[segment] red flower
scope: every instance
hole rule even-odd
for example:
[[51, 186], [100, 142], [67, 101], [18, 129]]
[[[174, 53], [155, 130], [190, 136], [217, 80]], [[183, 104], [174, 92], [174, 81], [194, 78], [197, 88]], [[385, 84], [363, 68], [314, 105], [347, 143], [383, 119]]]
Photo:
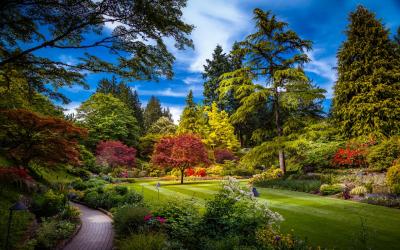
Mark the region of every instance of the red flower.
[[148, 221], [152, 219], [152, 214], [149, 214], [144, 216], [144, 221]]
[[155, 218], [162, 224], [166, 222], [166, 219], [162, 217], [158, 216]]

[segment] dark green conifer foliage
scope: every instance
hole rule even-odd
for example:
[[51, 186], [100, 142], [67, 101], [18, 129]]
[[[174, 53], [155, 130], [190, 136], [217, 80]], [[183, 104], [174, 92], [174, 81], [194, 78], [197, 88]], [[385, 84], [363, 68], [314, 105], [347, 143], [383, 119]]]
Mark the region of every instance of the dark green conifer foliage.
[[[286, 170], [284, 151], [279, 142], [284, 134], [284, 129], [287, 122], [300, 112], [307, 113], [309, 107], [317, 106], [314, 101], [323, 98], [323, 90], [315, 87], [311, 84], [301, 68], [302, 64], [310, 61], [304, 50], [311, 50], [311, 42], [300, 38], [294, 31], [289, 29], [287, 23], [277, 20], [275, 15], [269, 12], [265, 12], [260, 9], [254, 9], [254, 19], [256, 23], [256, 32], [247, 36], [245, 40], [239, 43], [238, 49], [233, 52], [236, 54], [242, 54], [246, 60], [242, 68], [229, 73], [223, 74], [220, 89], [221, 94], [225, 94], [232, 90], [235, 90], [235, 95], [240, 101], [240, 106], [232, 116], [232, 119], [240, 122], [245, 120], [248, 116], [252, 114], [261, 106], [273, 112], [273, 117], [274, 128], [269, 127], [265, 128], [264, 132], [272, 131], [278, 138], [273, 147], [278, 147], [279, 163], [281, 169], [285, 172]], [[253, 83], [254, 78], [264, 82], [265, 83]]]
[[151, 97], [144, 111], [144, 120], [145, 130], [149, 129], [152, 124], [156, 122], [159, 118], [163, 116], [164, 113], [161, 107], [160, 101], [154, 96], [151, 96]]
[[179, 122], [178, 133], [194, 133], [198, 132], [197, 126], [199, 121], [199, 112], [195, 103], [193, 99], [193, 93], [191, 89], [186, 99], [186, 105], [183, 111]]
[[224, 109], [224, 103], [219, 100], [218, 88], [219, 86], [219, 77], [223, 74], [231, 71], [231, 65], [229, 60], [229, 56], [224, 53], [222, 47], [219, 45], [217, 45], [212, 55], [212, 59], [206, 59], [206, 65], [202, 66], [204, 67], [203, 79], [205, 79], [204, 86], [203, 97], [204, 95], [204, 104], [210, 106], [213, 102], [217, 102], [219, 109]]
[[379, 135], [389, 135], [398, 134], [400, 127], [400, 74], [399, 59], [396, 55], [394, 43], [389, 39], [389, 32], [380, 21], [376, 18], [374, 13], [370, 12], [366, 8], [359, 6], [354, 12], [350, 13], [348, 26], [346, 31], [347, 39], [343, 43], [340, 48], [337, 55], [338, 63], [338, 79], [334, 88], [333, 110], [333, 115], [340, 126], [344, 135], [350, 137], [369, 134], [373, 133]]

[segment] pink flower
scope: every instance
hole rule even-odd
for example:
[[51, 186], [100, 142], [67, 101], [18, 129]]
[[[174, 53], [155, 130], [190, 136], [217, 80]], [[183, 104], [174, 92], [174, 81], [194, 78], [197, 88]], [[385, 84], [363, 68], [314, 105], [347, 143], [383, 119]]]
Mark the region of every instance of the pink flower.
[[158, 216], [155, 218], [162, 224], [166, 222], [166, 219], [162, 217]]
[[150, 221], [148, 220], [152, 219], [152, 215], [150, 214], [144, 216], [144, 221]]

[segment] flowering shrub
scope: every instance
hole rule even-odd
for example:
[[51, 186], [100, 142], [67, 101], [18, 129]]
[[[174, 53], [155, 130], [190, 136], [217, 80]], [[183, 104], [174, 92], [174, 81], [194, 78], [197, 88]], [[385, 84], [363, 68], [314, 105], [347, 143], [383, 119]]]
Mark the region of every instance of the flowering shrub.
[[278, 168], [272, 167], [265, 171], [260, 174], [257, 174], [253, 176], [253, 178], [248, 182], [253, 183], [260, 183], [266, 181], [280, 179], [282, 179], [284, 174], [282, 170]]
[[232, 152], [228, 149], [215, 149], [214, 151], [214, 155], [216, 163], [222, 164], [223, 163], [227, 160], [228, 160], [232, 161], [236, 159], [236, 158]]
[[366, 166], [365, 154], [365, 150], [362, 148], [352, 148], [348, 146], [348, 147], [344, 148], [340, 148], [335, 154], [332, 160], [333, 165], [337, 167], [348, 168], [352, 168], [356, 167], [357, 168]]
[[306, 244], [305, 242], [297, 239], [291, 234], [284, 234], [282, 233], [270, 226], [267, 226], [262, 228], [256, 232], [256, 237], [257, 241], [260, 245], [266, 249], [310, 249]]
[[195, 168], [197, 169], [191, 168], [187, 168], [189, 169], [185, 169], [185, 176], [193, 176], [204, 177], [208, 174], [207, 173], [205, 168]]
[[185, 176], [194, 176], [195, 175], [195, 171], [194, 168], [188, 168], [186, 169], [185, 170]]

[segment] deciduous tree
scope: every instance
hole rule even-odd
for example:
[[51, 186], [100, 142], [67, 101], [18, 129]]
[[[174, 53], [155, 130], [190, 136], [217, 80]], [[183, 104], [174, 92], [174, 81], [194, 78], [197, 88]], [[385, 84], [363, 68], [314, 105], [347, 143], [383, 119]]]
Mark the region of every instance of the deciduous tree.
[[97, 143], [102, 140], [119, 140], [130, 146], [136, 145], [138, 143], [139, 133], [139, 128], [136, 120], [128, 108], [123, 102], [109, 94], [95, 93], [77, 109], [77, 119], [89, 130], [89, 137], [87, 142], [90, 147], [94, 148]]
[[[85, 0], [62, 1], [52, 0], [47, 1], [9, 0], [0, 6], [0, 45], [1, 49], [0, 56], [0, 76], [7, 78], [13, 70], [19, 70], [28, 80], [26, 89], [30, 88], [66, 102], [68, 98], [56, 91], [59, 87], [80, 84], [87, 86], [83, 80], [83, 71], [113, 73], [129, 79], [156, 79], [161, 75], [172, 77], [172, 65], [174, 58], [165, 45], [163, 38], [171, 38], [179, 50], [192, 45], [192, 41], [187, 36], [194, 27], [182, 21], [182, 10], [186, 5], [186, 0], [161, 0], [153, 1], [103, 0], [99, 1]], [[48, 50], [50, 54], [73, 50], [80, 54], [76, 63], [70, 63], [50, 57], [39, 56], [39, 52], [44, 49]], [[100, 57], [93, 54], [98, 48], [109, 52], [113, 56], [105, 57]], [[88, 35], [92, 36], [90, 40], [84, 38]]]
[[184, 134], [173, 137], [172, 136], [161, 138], [155, 146], [154, 152], [152, 158], [152, 162], [157, 165], [164, 167], [170, 167], [179, 169], [181, 173], [181, 184], [183, 184], [183, 178], [185, 169], [201, 164], [209, 164], [208, 155], [205, 147], [200, 138], [196, 136], [189, 134]]
[[96, 151], [96, 160], [98, 164], [105, 166], [116, 167], [120, 166], [131, 167], [135, 167], [136, 157], [136, 149], [132, 147], [128, 147], [128, 146], [119, 141], [101, 141], [97, 144]]
[[4, 152], [10, 158], [16, 162], [20, 167], [28, 168], [31, 161], [37, 161], [51, 165], [59, 163], [64, 163], [79, 164], [79, 149], [78, 140], [88, 134], [86, 130], [76, 126], [69, 122], [59, 118], [43, 116], [27, 110], [21, 109], [0, 110], [0, 150]]

